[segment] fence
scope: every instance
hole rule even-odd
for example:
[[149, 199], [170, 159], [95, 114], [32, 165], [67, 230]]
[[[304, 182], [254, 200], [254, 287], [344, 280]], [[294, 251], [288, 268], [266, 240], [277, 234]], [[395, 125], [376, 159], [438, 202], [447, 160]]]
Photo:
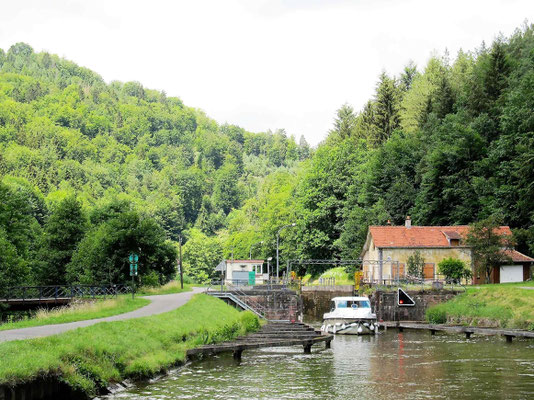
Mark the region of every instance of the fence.
[[124, 294], [131, 293], [131, 287], [126, 285], [100, 285], [96, 286], [84, 285], [71, 286], [63, 285], [58, 286], [20, 286], [7, 288], [0, 297], [7, 302], [12, 301], [27, 301], [52, 300], [78, 298], [116, 297], [119, 294]]

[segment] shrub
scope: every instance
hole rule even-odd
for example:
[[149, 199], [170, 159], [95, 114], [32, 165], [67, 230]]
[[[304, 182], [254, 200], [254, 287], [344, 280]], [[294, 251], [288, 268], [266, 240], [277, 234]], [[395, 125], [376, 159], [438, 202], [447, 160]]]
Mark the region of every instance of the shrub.
[[257, 316], [251, 312], [249, 311], [245, 311], [241, 313], [241, 322], [247, 332], [257, 331], [260, 327], [260, 322]]
[[427, 309], [425, 316], [427, 321], [430, 323], [435, 324], [443, 324], [447, 322], [447, 314], [444, 308], [438, 305]]
[[416, 250], [413, 254], [408, 257], [407, 262], [408, 270], [408, 274], [413, 277], [419, 277], [417, 278], [423, 277], [423, 270], [425, 262], [424, 258], [421, 255], [420, 251]]
[[156, 287], [160, 286], [160, 278], [158, 274], [154, 271], [151, 271], [141, 277], [142, 279], [142, 285], [148, 287]]
[[471, 270], [467, 269], [464, 262], [458, 259], [452, 258], [446, 258], [438, 264], [440, 272], [445, 276], [447, 280], [451, 281], [459, 281], [463, 278], [469, 278], [471, 275]]

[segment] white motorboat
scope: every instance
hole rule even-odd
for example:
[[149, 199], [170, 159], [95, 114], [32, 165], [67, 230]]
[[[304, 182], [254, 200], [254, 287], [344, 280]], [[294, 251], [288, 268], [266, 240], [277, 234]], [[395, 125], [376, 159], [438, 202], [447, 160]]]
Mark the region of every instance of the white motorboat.
[[374, 334], [378, 332], [378, 324], [376, 316], [372, 311], [370, 301], [368, 297], [363, 296], [359, 297], [336, 297], [331, 300], [331, 308], [330, 312], [324, 314], [323, 319], [323, 324], [320, 331], [335, 334], [352, 334], [357, 335], [370, 334]]

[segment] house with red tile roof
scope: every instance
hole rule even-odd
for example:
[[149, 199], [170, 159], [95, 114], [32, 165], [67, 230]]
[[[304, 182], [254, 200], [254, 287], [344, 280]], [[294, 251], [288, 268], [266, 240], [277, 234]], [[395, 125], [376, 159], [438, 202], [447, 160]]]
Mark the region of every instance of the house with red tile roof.
[[[363, 277], [366, 281], [388, 283], [406, 275], [408, 258], [418, 250], [424, 260], [423, 276], [428, 280], [439, 278], [438, 263], [444, 259], [450, 257], [462, 260], [469, 267], [473, 268], [473, 283], [484, 283], [484, 276], [479, 276], [474, 269], [472, 251], [465, 241], [470, 226], [413, 226], [408, 216], [404, 226], [370, 226], [365, 244], [361, 256], [363, 263]], [[491, 283], [517, 282], [526, 280], [531, 278], [534, 259], [512, 249], [504, 252], [509, 256], [510, 260], [506, 265], [495, 266], [492, 272]], [[508, 226], [502, 226], [498, 228], [499, 234], [510, 235], [513, 234]]]

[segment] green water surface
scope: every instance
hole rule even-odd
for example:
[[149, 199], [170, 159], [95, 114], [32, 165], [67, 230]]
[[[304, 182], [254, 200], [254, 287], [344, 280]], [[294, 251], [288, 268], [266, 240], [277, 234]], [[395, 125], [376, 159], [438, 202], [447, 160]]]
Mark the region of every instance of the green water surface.
[[534, 341], [519, 340], [509, 343], [498, 337], [478, 337], [467, 340], [463, 336], [440, 334], [432, 336], [427, 332], [399, 332], [394, 329], [377, 336], [337, 336], [333, 342], [331, 349], [324, 349], [324, 345], [314, 347], [312, 355], [305, 355], [300, 347], [275, 348], [245, 351], [241, 362], [234, 361], [231, 354], [220, 355], [193, 362], [158, 380], [137, 385], [107, 399], [215, 399], [344, 399], [534, 399]]

